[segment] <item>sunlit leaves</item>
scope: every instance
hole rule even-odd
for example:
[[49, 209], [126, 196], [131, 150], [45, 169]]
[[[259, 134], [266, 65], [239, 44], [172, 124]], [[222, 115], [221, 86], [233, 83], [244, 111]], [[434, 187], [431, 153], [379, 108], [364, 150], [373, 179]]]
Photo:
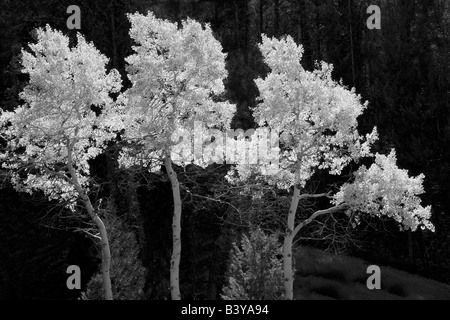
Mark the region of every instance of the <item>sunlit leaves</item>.
[[[339, 175], [346, 166], [364, 157], [372, 157], [371, 146], [378, 138], [376, 127], [371, 133], [361, 136], [357, 129], [357, 120], [368, 104], [362, 104], [358, 95], [331, 78], [333, 66], [324, 62], [318, 63], [315, 70], [311, 72], [303, 70], [300, 61], [304, 50], [288, 36], [282, 40], [264, 37], [260, 49], [266, 63], [272, 71], [263, 79], [257, 79], [256, 84], [260, 92], [259, 103], [254, 113], [258, 125], [277, 129], [281, 132], [279, 166], [255, 165], [241, 164], [229, 173], [228, 180], [233, 183], [250, 179], [268, 182], [286, 190], [294, 185], [303, 188], [317, 170], [325, 170], [334, 175]], [[422, 207], [419, 195], [423, 193], [423, 174], [416, 177], [409, 177], [407, 171], [398, 168], [394, 150], [389, 156], [376, 155], [374, 164], [368, 169], [363, 165], [355, 174], [354, 182], [343, 185], [332, 201], [334, 205], [348, 208], [348, 212], [359, 214], [364, 213], [380, 216], [387, 216], [398, 222], [401, 228], [415, 230], [418, 226], [434, 231], [434, 227], [429, 220], [431, 215], [430, 207]]]
[[136, 162], [126, 157], [144, 153], [151, 154], [160, 150], [171, 150], [173, 145], [171, 137], [173, 133], [185, 130], [192, 133], [194, 129], [194, 122], [199, 121], [209, 127], [228, 128], [235, 110], [235, 106], [219, 99], [224, 90], [223, 80], [228, 76], [225, 67], [225, 55], [220, 44], [214, 37], [210, 27], [190, 19], [183, 21], [179, 29], [176, 23], [156, 18], [150, 11], [147, 15], [135, 14], [128, 15], [131, 23], [130, 35], [136, 44], [132, 49], [136, 52], [127, 58], [128, 65], [127, 72], [133, 86], [118, 99], [123, 113], [126, 140], [139, 143], [138, 149], [145, 153], [136, 152], [122, 153], [121, 162], [125, 165]]
[[364, 166], [354, 173], [354, 181], [343, 185], [340, 190], [334, 197], [333, 202], [337, 205], [344, 203], [349, 205], [349, 212], [354, 212], [358, 214], [364, 212], [379, 216], [384, 215], [393, 219], [398, 222], [402, 229], [407, 229], [416, 230], [418, 226], [435, 231], [434, 227], [429, 220], [431, 216], [431, 206], [422, 207], [420, 198], [417, 196], [425, 192], [422, 185], [424, 177], [423, 174], [416, 177], [409, 177], [408, 172], [397, 167], [396, 162], [396, 155], [394, 150], [387, 156], [376, 154], [375, 163], [368, 168]]
[[[30, 80], [20, 96], [25, 103], [12, 112], [3, 112], [0, 117], [1, 135], [8, 143], [6, 151], [2, 156], [2, 166], [11, 169], [20, 170], [21, 174], [15, 174], [14, 182], [18, 189], [21, 183], [25, 191], [42, 190], [52, 199], [58, 198], [65, 201], [77, 196], [67, 175], [68, 149], [73, 153], [73, 164], [81, 184], [86, 187], [89, 171], [88, 160], [94, 158], [104, 150], [104, 143], [115, 136], [114, 130], [120, 127], [110, 95], [120, 89], [120, 75], [115, 69], [107, 73], [106, 66], [108, 59], [103, 55], [90, 43], [86, 42], [82, 35], [78, 34], [76, 47], [69, 47], [69, 39], [62, 33], [47, 26], [45, 29], [37, 29], [37, 42], [29, 45], [29, 50], [22, 50], [22, 58], [23, 72], [29, 74]], [[101, 113], [97, 115], [91, 106], [97, 106]]]
[[[332, 174], [340, 174], [343, 168], [352, 161], [370, 155], [370, 145], [378, 139], [376, 129], [365, 137], [358, 134], [357, 127], [357, 117], [363, 113], [366, 106], [360, 102], [360, 98], [353, 90], [349, 90], [331, 78], [333, 67], [325, 62], [319, 63], [314, 71], [310, 72], [303, 69], [300, 63], [303, 52], [303, 48], [295, 43], [290, 36], [280, 40], [264, 36], [260, 49], [271, 71], [264, 79], [260, 78], [255, 80], [260, 93], [260, 101], [254, 113], [255, 119], [260, 126], [266, 126], [281, 131], [280, 140], [281, 149], [279, 162], [281, 170], [287, 171], [292, 175], [297, 172], [296, 178], [288, 183], [284, 183], [286, 190], [294, 184], [303, 186], [319, 168], [327, 170]], [[237, 168], [242, 175], [247, 166], [241, 166]]]

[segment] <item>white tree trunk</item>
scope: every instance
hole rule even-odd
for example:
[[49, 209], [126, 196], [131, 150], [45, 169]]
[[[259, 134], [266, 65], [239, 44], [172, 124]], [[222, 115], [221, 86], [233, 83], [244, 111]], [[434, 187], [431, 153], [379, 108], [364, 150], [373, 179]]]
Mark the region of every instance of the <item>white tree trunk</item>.
[[110, 275], [110, 269], [111, 259], [110, 248], [106, 228], [103, 222], [96, 213], [94, 217], [94, 222], [95, 222], [99, 231], [101, 240], [102, 256], [102, 274], [105, 300], [113, 300], [113, 296]]
[[294, 189], [294, 193], [291, 201], [291, 205], [288, 216], [286, 233], [284, 241], [283, 252], [283, 262], [284, 276], [285, 298], [287, 300], [293, 300], [293, 286], [294, 278], [292, 260], [292, 247], [294, 235], [295, 217], [299, 202], [300, 198], [300, 191], [295, 184]]
[[179, 268], [181, 253], [181, 220], [182, 206], [180, 192], [179, 182], [176, 174], [172, 167], [172, 161], [170, 155], [165, 155], [165, 167], [171, 182], [174, 205], [174, 209], [172, 226], [173, 240], [173, 248], [170, 267], [170, 284], [171, 296], [172, 300], [181, 300], [180, 288], [179, 283]]
[[86, 209], [89, 215], [97, 227], [99, 232], [101, 241], [102, 261], [102, 276], [103, 280], [104, 296], [105, 300], [113, 300], [113, 296], [110, 275], [110, 269], [111, 257], [109, 243], [106, 228], [103, 222], [97, 214], [96, 214], [91, 202], [85, 191], [80, 184], [76, 173], [73, 167], [72, 162], [72, 145], [68, 147], [68, 167], [71, 178], [71, 181], [82, 199]]

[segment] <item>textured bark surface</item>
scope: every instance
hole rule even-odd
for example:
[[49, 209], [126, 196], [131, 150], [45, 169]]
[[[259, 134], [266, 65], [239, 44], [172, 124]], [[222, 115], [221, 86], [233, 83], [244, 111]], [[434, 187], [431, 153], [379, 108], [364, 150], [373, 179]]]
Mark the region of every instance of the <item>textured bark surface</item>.
[[96, 214], [91, 202], [85, 191], [80, 184], [78, 180], [77, 175], [74, 168], [72, 164], [72, 153], [73, 143], [68, 146], [68, 167], [72, 182], [75, 188], [81, 197], [82, 200], [89, 215], [93, 221], [96, 225], [100, 235], [101, 246], [102, 256], [102, 274], [105, 300], [113, 300], [113, 296], [110, 275], [110, 271], [111, 257], [109, 243], [106, 228], [103, 222], [97, 214]]
[[181, 213], [182, 211], [179, 182], [176, 174], [172, 167], [172, 161], [170, 156], [165, 156], [165, 166], [172, 186], [172, 190], [174, 205], [173, 221], [172, 225], [173, 239], [173, 248], [170, 267], [170, 282], [171, 296], [172, 300], [181, 300], [181, 297], [179, 283], [179, 268], [181, 253]]
[[295, 185], [294, 189], [294, 193], [291, 201], [291, 205], [288, 216], [288, 220], [286, 234], [284, 241], [283, 252], [283, 265], [284, 275], [285, 297], [286, 300], [293, 300], [293, 283], [294, 279], [292, 261], [292, 247], [294, 235], [295, 217], [299, 202], [300, 198], [300, 190]]

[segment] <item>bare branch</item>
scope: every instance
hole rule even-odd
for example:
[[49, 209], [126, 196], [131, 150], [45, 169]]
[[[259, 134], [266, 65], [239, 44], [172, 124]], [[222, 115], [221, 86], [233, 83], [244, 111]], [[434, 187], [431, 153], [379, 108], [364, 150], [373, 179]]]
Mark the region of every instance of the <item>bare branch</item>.
[[331, 192], [327, 192], [329, 193], [315, 194], [304, 194], [300, 195], [299, 199], [302, 200], [302, 199], [311, 198], [321, 198], [323, 197], [332, 198], [331, 196]]
[[297, 233], [305, 226], [309, 224], [313, 221], [318, 217], [322, 215], [329, 214], [336, 212], [338, 212], [347, 208], [347, 204], [343, 204], [341, 205], [322, 210], [318, 210], [307, 219], [302, 222], [294, 229], [293, 234], [293, 239]]

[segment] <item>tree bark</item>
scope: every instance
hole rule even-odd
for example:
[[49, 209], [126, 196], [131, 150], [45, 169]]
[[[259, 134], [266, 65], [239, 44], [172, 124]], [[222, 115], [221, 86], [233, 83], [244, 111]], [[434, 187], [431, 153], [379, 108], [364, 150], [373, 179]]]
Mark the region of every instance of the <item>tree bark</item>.
[[96, 225], [100, 235], [102, 256], [102, 276], [103, 280], [104, 296], [105, 300], [113, 300], [113, 296], [110, 275], [110, 269], [111, 259], [110, 248], [106, 228], [103, 222], [100, 218], [95, 211], [89, 198], [79, 182], [76, 172], [72, 164], [72, 156], [73, 142], [67, 146], [68, 152], [68, 167], [71, 178], [71, 181], [79, 194], [82, 200], [89, 215], [93, 221]]
[[239, 29], [239, 10], [238, 5], [236, 0], [234, 0], [233, 5], [234, 3], [235, 27], [235, 38], [236, 48], [239, 49], [241, 48], [240, 44]]
[[208, 285], [207, 291], [206, 300], [216, 300], [217, 298], [217, 281], [216, 270], [215, 261], [209, 268]]
[[300, 190], [295, 184], [293, 197], [292, 197], [290, 209], [288, 214], [287, 229], [284, 241], [283, 252], [283, 264], [284, 276], [285, 298], [287, 300], [293, 300], [293, 287], [294, 279], [292, 249], [294, 238], [302, 228], [310, 223], [320, 216], [340, 211], [346, 208], [346, 205], [344, 204], [326, 209], [317, 211], [308, 218], [300, 223], [295, 228], [295, 218], [298, 206], [300, 200], [306, 198], [320, 198], [329, 196], [329, 194], [300, 194]]
[[412, 261], [414, 260], [413, 245], [413, 238], [412, 231], [410, 230], [407, 231], [408, 237], [408, 257], [410, 261]]
[[106, 228], [103, 222], [97, 214], [94, 215], [93, 209], [90, 201], [84, 204], [91, 207], [91, 216], [93, 216], [94, 221], [96, 224], [100, 234], [102, 251], [102, 272], [105, 300], [113, 300], [112, 285], [111, 286], [110, 272], [111, 256], [109, 243]]
[[260, 0], [259, 3], [259, 29], [260, 37], [264, 32], [264, 0]]
[[292, 260], [292, 249], [293, 239], [295, 235], [294, 233], [295, 217], [299, 202], [300, 198], [300, 191], [296, 184], [294, 187], [294, 193], [291, 201], [291, 205], [288, 216], [286, 233], [284, 241], [283, 252], [283, 264], [284, 276], [285, 298], [287, 300], [293, 300], [293, 286], [294, 278]]
[[320, 25], [321, 27], [321, 23], [320, 18], [321, 20], [320, 13], [320, 3], [319, 1], [316, 5], [315, 10], [316, 10], [315, 19], [317, 33], [316, 40], [316, 44], [317, 56], [316, 60], [322, 60], [322, 55], [321, 50], [322, 52], [321, 45], [321, 30]]
[[348, 17], [349, 25], [350, 40], [351, 54], [352, 73], [352, 77], [353, 87], [355, 87], [355, 67], [354, 52], [353, 35], [352, 20], [351, 1], [352, 0], [348, 0], [348, 4], [349, 18]]
[[112, 1], [111, 2], [111, 10], [110, 14], [111, 26], [111, 34], [112, 52], [112, 56], [113, 68], [117, 69], [118, 68], [117, 57], [117, 45], [116, 38], [115, 19], [115, 15], [114, 10], [115, 4], [114, 0]]
[[245, 28], [244, 51], [244, 55], [245, 63], [247, 64], [249, 60], [249, 50], [250, 34], [249, 27], [250, 29], [251, 18], [250, 16], [251, 14], [249, 6], [250, 6], [249, 0], [245, 0], [244, 6], [245, 4], [244, 10]]
[[303, 23], [302, 19], [302, 15], [303, 13], [301, 0], [298, 0], [297, 3], [298, 16], [297, 29], [297, 44], [303, 44], [302, 27], [302, 23]]
[[169, 153], [167, 153], [165, 157], [165, 167], [169, 177], [171, 183], [174, 205], [174, 209], [172, 226], [173, 240], [173, 248], [170, 267], [170, 284], [171, 296], [172, 300], [181, 300], [180, 288], [179, 283], [179, 268], [181, 253], [181, 215], [182, 211], [180, 191], [179, 182], [176, 174], [172, 167], [172, 161]]
[[275, 16], [274, 23], [274, 33], [275, 37], [278, 37], [280, 34], [280, 22], [279, 24], [280, 18], [280, 2], [279, 0], [275, 0], [274, 3], [274, 7]]

